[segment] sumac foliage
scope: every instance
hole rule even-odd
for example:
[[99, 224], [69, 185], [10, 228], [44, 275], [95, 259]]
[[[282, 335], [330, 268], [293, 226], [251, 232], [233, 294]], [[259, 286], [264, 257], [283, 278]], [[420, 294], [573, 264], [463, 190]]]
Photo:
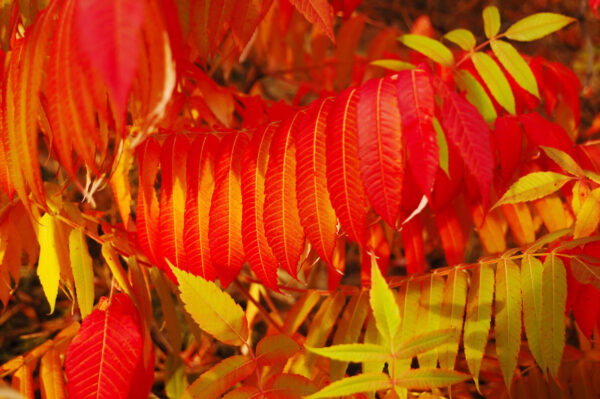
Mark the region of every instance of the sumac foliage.
[[[592, 137], [598, 130], [581, 128], [580, 80], [567, 66], [539, 55], [521, 54], [519, 42], [556, 39], [551, 34], [571, 29], [576, 19], [544, 9], [516, 20], [501, 21], [501, 10], [491, 5], [482, 10], [483, 33], [462, 28], [436, 33], [425, 15], [403, 32], [367, 17], [371, 2], [312, 0], [49, 0], [4, 2], [0, 10], [0, 302], [0, 325], [12, 326], [27, 344], [1, 361], [0, 374], [12, 388], [28, 398], [144, 398], [151, 394], [168, 398], [433, 397], [554, 397], [561, 394], [584, 398], [600, 396], [598, 344], [600, 321], [600, 149]], [[40, 323], [37, 309], [50, 314]]]

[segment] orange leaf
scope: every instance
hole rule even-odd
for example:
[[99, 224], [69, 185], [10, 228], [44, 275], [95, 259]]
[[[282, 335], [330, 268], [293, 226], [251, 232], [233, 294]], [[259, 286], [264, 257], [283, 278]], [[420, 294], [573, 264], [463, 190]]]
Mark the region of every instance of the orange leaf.
[[436, 222], [447, 262], [450, 265], [458, 264], [464, 260], [465, 242], [459, 218], [452, 204], [451, 204], [441, 210], [436, 210]]
[[34, 367], [35, 364], [30, 363], [26, 363], [18, 369], [13, 375], [11, 384], [14, 389], [18, 390], [25, 399], [35, 399], [35, 389], [32, 376]]
[[183, 269], [211, 281], [215, 280], [216, 274], [211, 259], [208, 233], [209, 229], [209, 218], [211, 199], [214, 188], [214, 170], [215, 156], [219, 144], [217, 139], [211, 135], [204, 135], [194, 140], [189, 150], [187, 162], [187, 185], [188, 189], [184, 222], [184, 231], [183, 242], [188, 262]]
[[335, 40], [333, 30], [333, 9], [327, 0], [289, 0], [304, 17], [312, 24], [318, 26], [335, 44]]
[[242, 201], [240, 181], [241, 177], [241, 162], [243, 151], [249, 140], [244, 133], [233, 132], [226, 135], [221, 142], [215, 170], [215, 184], [210, 211], [209, 232], [209, 241], [212, 261], [223, 287], [227, 287], [236, 277], [244, 262], [244, 254], [241, 229], [242, 219]]
[[61, 360], [60, 359], [60, 353], [54, 348], [52, 348], [42, 357], [41, 362], [39, 376], [40, 374], [40, 388], [43, 399], [57, 399], [66, 398], [65, 385]]

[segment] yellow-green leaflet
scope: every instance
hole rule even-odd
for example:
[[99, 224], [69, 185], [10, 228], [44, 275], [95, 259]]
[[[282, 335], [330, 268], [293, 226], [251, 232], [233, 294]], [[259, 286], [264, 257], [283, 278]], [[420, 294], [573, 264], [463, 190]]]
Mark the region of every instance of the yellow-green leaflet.
[[493, 209], [502, 204], [517, 203], [535, 200], [546, 196], [558, 190], [573, 177], [553, 172], [534, 172], [519, 178], [518, 182], [513, 183], [496, 204], [491, 208]]
[[528, 345], [533, 356], [540, 368], [545, 369], [545, 363], [542, 354], [540, 342], [541, 338], [542, 294], [542, 272], [543, 268], [540, 260], [532, 255], [528, 255], [522, 258], [521, 267], [521, 283], [523, 302], [523, 317]]
[[459, 343], [463, 325], [463, 318], [465, 310], [467, 291], [467, 276], [466, 272], [455, 268], [450, 272], [446, 281], [442, 306], [440, 326], [451, 329], [453, 333], [449, 339], [442, 345], [438, 349], [439, 364], [441, 368], [453, 369], [458, 351]]
[[502, 40], [491, 40], [490, 45], [495, 55], [502, 65], [507, 71], [524, 90], [539, 98], [539, 92], [536, 79], [531, 69], [527, 63], [513, 46], [507, 42]]
[[540, 147], [546, 154], [550, 158], [556, 163], [565, 171], [575, 176], [579, 177], [583, 177], [585, 174], [585, 172], [570, 155], [554, 147], [540, 146]]
[[433, 124], [436, 134], [436, 139], [438, 144], [439, 150], [439, 165], [442, 170], [449, 176], [449, 157], [448, 146], [444, 132], [438, 119], [435, 116], [433, 119]]
[[465, 380], [471, 377], [469, 375], [451, 370], [428, 368], [421, 368], [419, 369], [413, 369], [406, 371], [395, 378], [395, 384], [411, 389], [429, 389], [448, 386]]
[[455, 29], [442, 36], [447, 40], [457, 45], [462, 49], [466, 51], [470, 51], [474, 48], [476, 44], [476, 40], [473, 34], [469, 30], [465, 29]]
[[488, 6], [484, 8], [482, 15], [483, 17], [484, 27], [484, 31], [487, 38], [492, 38], [498, 34], [500, 27], [500, 16], [497, 7], [493, 6]]
[[537, 13], [526, 17], [518, 21], [508, 28], [504, 35], [511, 40], [524, 41], [530, 41], [538, 39], [550, 34], [575, 21], [575, 19], [560, 14], [543, 12], [545, 13]]
[[386, 361], [392, 358], [388, 349], [376, 344], [366, 344], [354, 343], [352, 344], [348, 344], [334, 345], [329, 347], [317, 348], [306, 346], [304, 347], [309, 351], [324, 357], [341, 361], [351, 361], [355, 362], [374, 361]]
[[573, 236], [574, 240], [582, 237], [586, 237], [594, 233], [597, 229], [600, 219], [600, 189], [596, 188], [588, 194], [585, 200], [581, 206], [579, 212], [577, 213]]
[[[425, 333], [438, 330], [440, 326], [440, 318], [444, 289], [444, 279], [440, 276], [432, 274], [429, 279], [422, 283], [418, 320], [417, 324], [421, 333]], [[437, 350], [432, 350], [418, 356], [419, 366], [423, 368], [435, 368], [437, 365]]]
[[242, 309], [228, 294], [224, 292], [214, 283], [176, 268], [171, 267], [179, 283], [179, 290], [186, 309], [200, 328], [225, 344], [240, 346], [248, 341], [248, 326], [245, 315]]
[[481, 363], [487, 342], [490, 327], [492, 306], [494, 287], [494, 271], [492, 265], [488, 264], [480, 264], [473, 272], [468, 296], [466, 316], [463, 340], [466, 360], [477, 387], [479, 386], [479, 374]]
[[399, 310], [392, 291], [388, 286], [380, 271], [374, 256], [371, 256], [371, 278], [370, 303], [376, 323], [377, 328], [384, 340], [383, 345], [391, 344], [400, 326], [400, 321]]
[[94, 299], [94, 285], [93, 281], [94, 277], [93, 271], [92, 260], [89, 254], [83, 230], [79, 229], [72, 229], [69, 235], [69, 245], [70, 261], [72, 269], [78, 302], [82, 318], [84, 318], [92, 311]]
[[496, 289], [494, 305], [495, 317], [495, 327], [496, 349], [500, 366], [506, 386], [509, 387], [517, 364], [517, 358], [520, 347], [521, 339], [521, 293], [520, 274], [519, 267], [511, 260], [503, 259], [497, 264], [496, 275]]
[[491, 123], [497, 118], [497, 113], [491, 100], [483, 87], [471, 73], [465, 70], [456, 70], [455, 75], [455, 82], [459, 89], [466, 91], [466, 99], [479, 110], [486, 122]]
[[[382, 339], [378, 330], [374, 319], [372, 313], [371, 313], [366, 329], [364, 339], [364, 344], [381, 344]], [[385, 362], [381, 361], [366, 361], [362, 363], [362, 369], [363, 373], [377, 372], [381, 372], [384, 368]]]
[[[59, 284], [60, 276], [60, 268], [61, 262], [66, 262], [62, 254], [66, 249], [66, 243], [62, 241], [59, 223], [52, 214], [46, 213], [39, 219], [38, 234], [38, 239], [40, 246], [40, 252], [38, 264], [37, 273], [45, 295], [50, 306], [50, 314], [54, 311]], [[66, 265], [69, 261], [67, 256]]]
[[438, 330], [415, 336], [403, 342], [396, 348], [395, 353], [396, 358], [405, 359], [410, 359], [419, 354], [436, 348], [452, 339], [456, 334], [456, 329], [445, 329], [443, 330]]
[[409, 69], [414, 69], [415, 67], [414, 65], [408, 62], [392, 59], [383, 59], [379, 60], [370, 61], [370, 65], [378, 66], [387, 69], [394, 71], [399, 71]]
[[553, 377], [557, 378], [559, 366], [561, 362], [562, 355], [565, 344], [565, 323], [564, 318], [567, 294], [566, 271], [563, 261], [557, 256], [553, 254], [546, 258], [543, 266], [542, 283], [542, 321], [541, 338], [542, 353], [547, 363], [548, 370]]
[[404, 341], [414, 336], [417, 330], [417, 321], [420, 293], [420, 285], [416, 282], [410, 280], [400, 288], [397, 294], [397, 302], [400, 309], [401, 319], [401, 326], [396, 338], [396, 343]]
[[425, 36], [414, 34], [407, 34], [399, 37], [398, 40], [408, 47], [424, 55], [443, 66], [450, 67], [454, 64], [454, 58], [452, 52], [444, 45], [438, 41]]
[[312, 399], [336, 397], [355, 394], [355, 393], [366, 392], [372, 392], [384, 389], [391, 388], [391, 382], [389, 377], [387, 374], [379, 373], [366, 373], [355, 376], [349, 377], [333, 383], [312, 395], [305, 397], [305, 399]]
[[481, 52], [477, 52], [473, 54], [472, 59], [474, 66], [493, 96], [499, 104], [511, 114], [515, 115], [515, 100], [509, 83], [495, 60], [485, 53]]

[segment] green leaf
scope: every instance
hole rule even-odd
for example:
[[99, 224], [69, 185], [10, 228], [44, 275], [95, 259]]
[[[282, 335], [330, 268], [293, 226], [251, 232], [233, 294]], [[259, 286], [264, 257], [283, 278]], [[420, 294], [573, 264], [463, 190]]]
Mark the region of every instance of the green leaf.
[[485, 53], [481, 52], [477, 52], [472, 55], [472, 59], [474, 66], [493, 96], [499, 104], [511, 114], [515, 116], [515, 100], [509, 83], [504, 74], [494, 59]]
[[494, 37], [498, 34], [500, 27], [500, 16], [497, 7], [493, 6], [486, 6], [483, 11], [484, 31], [487, 38], [490, 39]]
[[495, 318], [495, 327], [496, 349], [500, 366], [504, 379], [507, 388], [510, 388], [512, 379], [517, 363], [517, 358], [521, 341], [521, 288], [519, 267], [512, 261], [504, 259], [497, 264], [496, 275], [496, 291], [494, 304]]
[[565, 344], [565, 324], [564, 317], [566, 305], [567, 291], [566, 270], [562, 260], [557, 256], [553, 254], [546, 258], [543, 266], [542, 283], [542, 318], [541, 341], [542, 353], [547, 363], [548, 369], [552, 377], [557, 378], [560, 365]]
[[531, 69], [527, 63], [513, 46], [505, 41], [499, 40], [492, 40], [490, 43], [492, 50], [499, 61], [506, 70], [524, 90], [539, 98], [539, 92], [536, 79]]
[[494, 121], [497, 117], [496, 111], [492, 102], [484, 88], [474, 76], [470, 72], [463, 70], [455, 70], [455, 82], [460, 90], [466, 91], [466, 99], [477, 108], [484, 118], [485, 121], [489, 123]]
[[469, 30], [465, 29], [455, 29], [442, 36], [447, 40], [454, 43], [466, 51], [470, 51], [474, 48], [476, 44], [476, 40], [473, 34]]
[[383, 389], [391, 388], [392, 384], [388, 375], [381, 373], [367, 373], [345, 378], [329, 385], [312, 395], [305, 397], [305, 399], [312, 399], [336, 397], [355, 394], [356, 393], [377, 391]]
[[[376, 323], [371, 312], [368, 321], [364, 336], [364, 344], [375, 344], [379, 345], [383, 342], [380, 334], [377, 328]], [[380, 372], [384, 369], [385, 362], [381, 361], [369, 361], [365, 362], [362, 362], [362, 369], [363, 373]]]
[[46, 212], [39, 220], [38, 231], [38, 239], [40, 246], [40, 253], [38, 262], [37, 273], [46, 298], [50, 306], [50, 313], [54, 312], [55, 305], [58, 291], [60, 276], [60, 264], [68, 264], [70, 258], [66, 254], [67, 248], [67, 244], [62, 233], [60, 223], [55, 217]]
[[424, 55], [443, 66], [450, 67], [454, 64], [454, 58], [451, 51], [444, 45], [438, 41], [425, 36], [414, 34], [406, 34], [399, 37], [398, 40], [411, 49]]
[[352, 344], [345, 344], [337, 345], [321, 348], [316, 348], [305, 346], [307, 350], [321, 356], [341, 361], [363, 362], [364, 361], [386, 361], [390, 359], [391, 355], [389, 350], [379, 345], [373, 344], [365, 344], [356, 343]]
[[466, 316], [463, 341], [466, 361], [478, 389], [479, 385], [479, 375], [481, 364], [488, 338], [490, 328], [492, 305], [494, 290], [494, 271], [492, 265], [488, 264], [480, 264], [473, 272], [472, 278], [468, 295]]
[[72, 229], [69, 235], [69, 245], [70, 261], [72, 269], [77, 298], [82, 318], [85, 318], [93, 310], [94, 294], [94, 279], [92, 259], [89, 254], [87, 245], [85, 239], [85, 235], [82, 229]]
[[521, 264], [521, 281], [523, 305], [523, 317], [528, 345], [533, 356], [541, 369], [545, 369], [545, 364], [541, 348], [541, 330], [542, 326], [541, 322], [542, 310], [542, 273], [543, 269], [541, 261], [537, 258], [531, 255], [527, 255], [523, 257]]
[[[216, 365], [204, 373], [189, 386], [182, 398], [183, 399], [199, 398], [208, 399], [218, 398], [235, 384], [249, 376], [256, 369], [256, 363], [250, 357], [239, 355], [235, 355], [227, 358]], [[179, 269], [173, 268], [174, 271]], [[180, 271], [178, 273], [186, 273]]]
[[546, 155], [562, 168], [565, 171], [575, 176], [579, 177], [583, 177], [586, 173], [584, 171], [570, 155], [554, 147], [540, 146], [542, 150], [546, 153]]
[[394, 379], [395, 384], [410, 389], [426, 390], [436, 388], [444, 387], [467, 380], [470, 376], [466, 374], [451, 370], [431, 368], [422, 368], [418, 369], [412, 369], [404, 372]]
[[436, 134], [436, 139], [438, 144], [439, 152], [439, 165], [442, 170], [449, 176], [449, 157], [448, 146], [446, 138], [444, 132], [438, 119], [435, 116], [433, 119], [433, 126], [435, 130]]
[[395, 357], [401, 359], [410, 359], [420, 354], [438, 347], [447, 342], [456, 336], [456, 330], [452, 328], [448, 329], [438, 330], [415, 336], [400, 344], [395, 351]]
[[394, 59], [382, 59], [376, 60], [370, 62], [369, 64], [375, 66], [381, 67], [393, 71], [398, 71], [410, 69], [414, 69], [415, 67], [412, 63], [406, 62]]
[[530, 201], [544, 197], [560, 189], [565, 184], [573, 177], [553, 172], [534, 172], [520, 178], [517, 182], [513, 183], [498, 202], [491, 208], [493, 209], [500, 205]]
[[384, 344], [388, 344], [392, 342], [400, 326], [400, 321], [399, 310], [392, 291], [388, 286], [380, 271], [377, 263], [375, 257], [371, 254], [371, 288], [369, 292], [370, 296], [370, 303], [376, 323], [377, 328], [384, 340]]
[[248, 342], [248, 324], [243, 310], [228, 294], [224, 292], [214, 283], [206, 280], [199, 276], [195, 276], [187, 272], [171, 266], [179, 284], [179, 290], [186, 309], [200, 328], [225, 344], [238, 346]]
[[[425, 281], [422, 286], [421, 293], [418, 320], [418, 325], [421, 333], [426, 333], [438, 330], [440, 329], [440, 318], [444, 289], [444, 280], [440, 275], [431, 274], [429, 280]], [[429, 368], [436, 368], [438, 356], [437, 350], [432, 350], [418, 356], [419, 363], [420, 367]]]
[[575, 19], [560, 14], [543, 12], [544, 13], [537, 13], [526, 17], [518, 21], [507, 29], [504, 35], [511, 40], [524, 41], [532, 41], [543, 37], [554, 32], [575, 21]]
[[453, 331], [451, 337], [438, 349], [438, 353], [440, 368], [447, 369], [453, 369], [458, 351], [459, 344], [463, 323], [467, 292], [467, 275], [465, 271], [454, 268], [449, 274], [446, 282], [442, 307], [440, 325]]
[[285, 334], [277, 334], [275, 335], [266, 336], [259, 341], [256, 348], [256, 361], [263, 366], [269, 366], [285, 362], [295, 354], [300, 348], [300, 347], [292, 338]]

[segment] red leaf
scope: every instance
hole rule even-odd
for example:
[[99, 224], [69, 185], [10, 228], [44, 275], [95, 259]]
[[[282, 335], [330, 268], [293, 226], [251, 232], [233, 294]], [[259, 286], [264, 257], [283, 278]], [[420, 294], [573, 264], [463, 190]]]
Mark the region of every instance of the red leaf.
[[302, 229], [298, 212], [296, 194], [296, 148], [294, 138], [299, 127], [300, 114], [296, 113], [280, 125], [272, 140], [265, 179], [265, 194], [264, 217], [265, 235], [279, 264], [292, 276], [296, 276], [299, 259], [304, 247], [304, 233]]
[[137, 149], [138, 156], [139, 184], [136, 211], [136, 222], [137, 238], [138, 244], [150, 261], [157, 266], [165, 264], [162, 262], [157, 262], [158, 258], [158, 231], [159, 207], [154, 185], [159, 165], [160, 147], [157, 141], [153, 138], [148, 138], [144, 144]]
[[434, 110], [434, 95], [428, 74], [424, 71], [419, 69], [400, 71], [397, 81], [398, 102], [402, 123], [402, 133], [406, 140], [408, 161], [418, 184], [424, 194], [431, 200], [431, 192], [439, 163], [439, 151], [436, 134], [433, 126]]
[[574, 157], [574, 147], [573, 143], [565, 131], [560, 126], [545, 119], [537, 113], [528, 113], [530, 114], [520, 115], [519, 119], [522, 124], [529, 143], [535, 146], [546, 146], [556, 148]]
[[421, 273], [425, 272], [425, 264], [423, 244], [423, 225], [420, 216], [418, 215], [404, 224], [401, 233], [402, 240], [405, 253], [407, 274]]
[[446, 137], [458, 148], [467, 169], [475, 179], [479, 187], [484, 208], [487, 207], [491, 182], [493, 177], [494, 161], [490, 143], [490, 131], [485, 121], [477, 109], [467, 101], [450, 89], [440, 81], [437, 87], [443, 102], [442, 109], [442, 123]]
[[187, 196], [184, 223], [184, 230], [183, 243], [188, 263], [185, 269], [195, 275], [199, 275], [208, 280], [214, 281], [216, 274], [210, 254], [209, 235], [209, 217], [211, 200], [214, 188], [214, 172], [215, 156], [217, 152], [219, 143], [215, 136], [206, 134], [195, 139], [189, 150], [187, 161]]
[[500, 181], [502, 186], [508, 184], [520, 163], [522, 154], [522, 139], [523, 133], [519, 121], [515, 117], [509, 116], [501, 116], [496, 119], [494, 131], [492, 136], [494, 140], [495, 146], [499, 154], [500, 172]]
[[272, 3], [272, 0], [265, 1], [259, 0], [243, 0], [236, 2], [231, 21], [231, 29], [233, 37], [239, 49], [243, 50], [256, 30], [258, 25], [268, 11]]
[[297, 162], [296, 166], [298, 206], [300, 219], [306, 235], [318, 255], [331, 266], [332, 253], [335, 246], [337, 220], [329, 199], [326, 177], [326, 151], [325, 147], [326, 135], [325, 131], [327, 118], [330, 109], [333, 102], [329, 99], [312, 102], [302, 121], [301, 128], [297, 133], [296, 140], [296, 154]]
[[226, 0], [222, 1], [211, 1], [209, 5], [209, 11], [207, 25], [207, 34], [211, 51], [214, 55], [223, 40], [229, 26], [233, 12], [236, 7], [236, 1], [230, 0]]
[[[159, 224], [159, 232], [160, 236], [159, 245], [160, 258], [158, 262], [164, 262], [166, 258], [171, 264], [181, 269], [185, 268], [187, 261], [183, 244], [184, 215], [186, 200], [186, 158], [189, 147], [189, 142], [185, 136], [177, 134], [171, 134], [164, 142], [161, 149], [161, 194]], [[164, 267], [168, 269], [166, 264]]]
[[600, 6], [600, 0], [589, 0], [589, 4], [590, 8], [593, 12], [596, 17], [596, 18], [600, 18], [600, 15], [598, 11], [598, 7]]
[[335, 39], [333, 29], [333, 9], [327, 0], [289, 0], [302, 15], [312, 24], [318, 27], [329, 37], [331, 41], [335, 43]]
[[209, 240], [212, 262], [223, 287], [227, 287], [237, 276], [244, 262], [244, 254], [241, 229], [242, 221], [242, 200], [240, 183], [242, 154], [248, 142], [247, 136], [243, 133], [230, 132], [224, 137], [220, 145], [215, 172], [215, 184], [210, 211], [209, 230]]
[[245, 252], [250, 266], [259, 279], [272, 289], [277, 290], [277, 271], [278, 263], [267, 241], [263, 218], [265, 198], [264, 192], [266, 171], [269, 153], [269, 149], [275, 129], [270, 126], [256, 130], [249, 145], [246, 149], [243, 156], [243, 167], [241, 180], [242, 200], [242, 239]]
[[102, 1], [90, 0], [80, 0], [76, 3], [75, 12], [75, 19], [81, 48], [101, 78], [107, 85], [120, 117], [124, 117], [128, 98], [133, 82], [137, 67], [141, 28], [145, 13], [145, 2], [141, 0], [106, 0]]
[[337, 97], [330, 112], [327, 127], [326, 157], [327, 161], [327, 183], [331, 201], [341, 225], [349, 238], [364, 246], [365, 238], [366, 209], [367, 205], [360, 174], [360, 164], [358, 154], [358, 149], [356, 119], [356, 109], [358, 101], [358, 93], [356, 89], [347, 89]]
[[395, 227], [400, 210], [402, 186], [404, 178], [404, 151], [402, 143], [401, 122], [397, 104], [396, 86], [390, 79], [378, 79], [369, 81], [362, 86], [359, 93], [360, 97], [357, 110], [358, 146], [363, 184], [367, 195], [374, 209], [391, 227]]
[[[127, 398], [129, 392], [136, 367], [142, 354], [142, 339], [141, 326], [138, 312], [130, 298], [125, 294], [116, 294], [107, 306], [101, 301], [101, 305], [88, 316], [84, 320], [77, 334], [66, 350], [65, 371], [67, 378], [67, 390], [70, 398], [74, 399], [87, 398], [105, 398], [109, 399]], [[145, 390], [147, 384], [141, 384]], [[144, 394], [149, 395], [149, 388]], [[138, 390], [142, 390], [139, 386], [135, 386]]]
[[573, 314], [579, 326], [586, 337], [590, 338], [592, 334], [597, 317], [600, 316], [600, 291], [590, 284], [583, 284], [579, 289], [579, 294], [576, 302], [573, 306]]
[[442, 244], [448, 265], [455, 265], [464, 261], [465, 242], [460, 220], [453, 205], [450, 204], [442, 210], [436, 210], [436, 222], [442, 243]]
[[375, 254], [377, 263], [383, 276], [386, 276], [387, 274], [391, 252], [390, 246], [385, 236], [385, 233], [381, 224], [376, 222], [369, 227], [367, 233], [367, 239], [366, 246], [361, 253], [362, 258], [361, 269], [361, 284], [364, 286], [370, 286], [371, 276], [370, 277], [371, 267], [371, 253]]

